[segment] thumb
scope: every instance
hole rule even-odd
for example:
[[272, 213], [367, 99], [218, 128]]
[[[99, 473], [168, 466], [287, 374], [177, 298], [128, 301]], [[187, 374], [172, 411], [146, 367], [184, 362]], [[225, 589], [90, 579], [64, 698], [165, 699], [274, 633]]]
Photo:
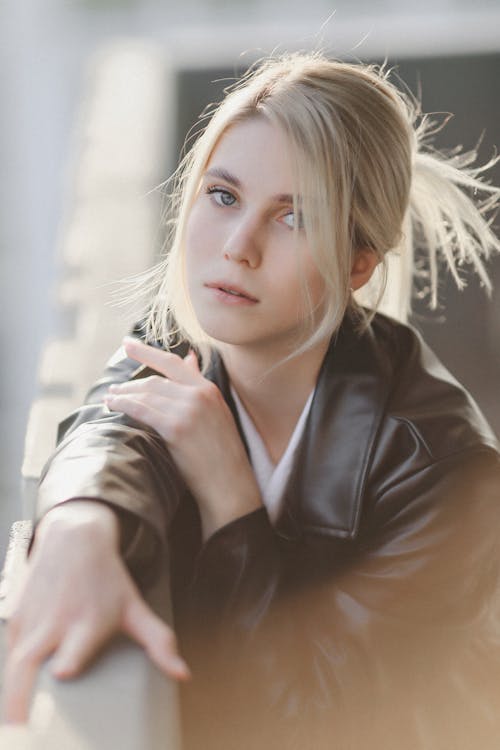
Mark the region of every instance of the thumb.
[[190, 678], [190, 672], [186, 663], [178, 654], [175, 634], [170, 627], [163, 622], [137, 594], [127, 605], [124, 611], [123, 622], [123, 630], [144, 648], [152, 660], [164, 673], [176, 679], [185, 680]]

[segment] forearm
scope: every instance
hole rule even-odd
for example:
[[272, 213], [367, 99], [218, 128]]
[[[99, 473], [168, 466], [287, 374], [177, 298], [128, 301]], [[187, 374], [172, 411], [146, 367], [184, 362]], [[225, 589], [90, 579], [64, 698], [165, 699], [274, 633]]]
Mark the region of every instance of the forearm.
[[[105, 504], [112, 508], [119, 518], [122, 541], [122, 552], [126, 553], [126, 562], [136, 578], [146, 581], [153, 572], [160, 548], [167, 543], [168, 528], [178, 506], [184, 486], [165, 446], [156, 434], [131, 424], [122, 424], [115, 419], [101, 417], [72, 431], [58, 447], [45, 470], [40, 483], [36, 513], [36, 524], [55, 506], [80, 498]], [[133, 541], [137, 528], [145, 539], [133, 548], [124, 544], [124, 540]]]
[[181, 679], [188, 677], [187, 668], [175, 652], [175, 639], [171, 630], [147, 606], [126, 570], [118, 550], [119, 542], [118, 523], [114, 513], [102, 503], [74, 500], [52, 509], [41, 520], [37, 529], [22, 586], [9, 622], [7, 636], [8, 650], [3, 682], [3, 698], [4, 720], [23, 723], [28, 717], [30, 696], [38, 668], [50, 656], [50, 671], [58, 678], [68, 678], [76, 676], [114, 633], [123, 632], [135, 639], [166, 674]]
[[227, 525], [263, 507], [262, 500], [257, 487], [251, 482], [244, 492], [243, 491], [229, 487], [223, 495], [224, 501], [211, 504], [199, 504], [203, 541], [205, 542], [218, 531]]
[[232, 629], [233, 625], [238, 629], [239, 614], [244, 613], [245, 620], [258, 624], [259, 618], [266, 615], [265, 601], [270, 603], [277, 595], [286, 573], [285, 556], [282, 546], [283, 541], [278, 538], [271, 524], [265, 508], [261, 506], [245, 515], [241, 516], [218, 528], [203, 544], [196, 558], [186, 601], [189, 621], [196, 627], [202, 622], [217, 629], [223, 622]]
[[[41, 519], [37, 525], [30, 546], [31, 553], [38, 541], [44, 537], [47, 532], [58, 528], [67, 531], [75, 528], [105, 537], [112, 548], [119, 551], [124, 561], [132, 572], [134, 567], [131, 563], [134, 559], [137, 567], [137, 549], [142, 540], [142, 545], [151, 550], [154, 545], [154, 539], [150, 538], [147, 544], [145, 538], [147, 534], [141, 521], [132, 514], [112, 507], [107, 503], [98, 499], [92, 500], [75, 497], [50, 509]], [[151, 538], [154, 533], [150, 532]]]
[[[407, 477], [372, 502], [370, 512], [363, 520], [358, 537], [352, 540], [329, 534], [307, 533], [295, 540], [287, 539], [272, 526], [263, 507], [231, 522], [207, 539], [198, 556], [191, 592], [194, 610], [212, 610], [214, 617], [234, 618], [235, 623], [243, 611], [248, 614], [247, 622], [266, 618], [283, 597], [326, 587], [329, 613], [337, 633], [358, 633], [358, 616], [362, 611], [366, 632], [370, 623], [376, 628], [387, 620], [411, 629], [422, 624], [445, 627], [449, 624], [472, 622], [489, 602], [490, 592], [497, 589], [499, 573], [497, 534], [491, 533], [499, 521], [498, 492], [500, 474], [496, 462], [483, 455], [441, 464], [432, 465]], [[457, 554], [457, 550], [468, 550], [468, 555]], [[471, 575], [471, 567], [480, 574]], [[286, 536], [294, 535], [290, 527]]]
[[109, 507], [102, 503], [77, 498], [55, 507], [46, 513], [39, 523], [32, 545], [32, 552], [48, 534], [52, 534], [59, 529], [65, 532], [74, 528], [86, 531], [90, 534], [97, 534], [109, 544], [110, 549], [117, 549], [119, 544], [119, 526], [117, 516]]

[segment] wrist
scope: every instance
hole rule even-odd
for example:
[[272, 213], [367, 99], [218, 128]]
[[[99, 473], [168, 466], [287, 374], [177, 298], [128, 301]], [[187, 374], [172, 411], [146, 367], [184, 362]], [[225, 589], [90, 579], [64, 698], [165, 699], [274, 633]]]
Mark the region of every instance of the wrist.
[[[220, 528], [262, 507], [262, 500], [259, 491], [255, 487], [255, 492], [244, 495], [234, 495], [229, 499], [222, 503], [215, 503], [203, 505], [199, 505], [202, 528], [203, 540], [205, 541], [211, 536]], [[227, 491], [220, 496], [227, 496]]]
[[52, 540], [56, 537], [74, 538], [75, 536], [88, 538], [94, 544], [103, 542], [117, 549], [119, 542], [119, 527], [118, 520], [112, 509], [102, 502], [82, 499], [76, 499], [68, 501], [53, 508], [45, 514], [38, 524], [36, 530], [34, 546], [42, 543], [48, 536]]

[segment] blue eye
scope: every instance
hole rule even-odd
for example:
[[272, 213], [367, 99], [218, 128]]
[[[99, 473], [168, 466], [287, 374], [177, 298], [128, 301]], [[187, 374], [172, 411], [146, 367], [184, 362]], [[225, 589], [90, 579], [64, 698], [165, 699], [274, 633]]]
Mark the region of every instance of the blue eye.
[[236, 201], [235, 196], [229, 191], [225, 189], [218, 187], [209, 187], [207, 190], [207, 194], [212, 195], [216, 204], [220, 206], [232, 206]]

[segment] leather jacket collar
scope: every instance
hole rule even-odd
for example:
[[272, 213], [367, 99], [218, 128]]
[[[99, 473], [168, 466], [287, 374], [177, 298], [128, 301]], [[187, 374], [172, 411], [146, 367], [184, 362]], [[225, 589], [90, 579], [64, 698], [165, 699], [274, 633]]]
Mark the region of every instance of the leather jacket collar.
[[[332, 338], [321, 368], [311, 408], [286, 489], [283, 510], [274, 529], [284, 538], [293, 539], [309, 534], [352, 539], [357, 535], [376, 447], [381, 440], [392, 397], [397, 390], [400, 374], [404, 369], [406, 382], [426, 380], [429, 396], [444, 385], [457, 393], [456, 418], [468, 426], [467, 446], [497, 448], [496, 440], [477, 410], [472, 410], [469, 396], [440, 365], [439, 379], [432, 373], [439, 361], [427, 351], [422, 355], [423, 342], [413, 329], [377, 314], [370, 325], [361, 333], [353, 317], [347, 314], [338, 334]], [[245, 443], [235, 404], [231, 396], [228, 377], [220, 356], [216, 354], [207, 376], [217, 383], [232, 411]]]
[[[355, 331], [355, 322], [347, 316], [338, 334], [332, 338], [319, 373], [316, 389], [309, 414], [287, 486], [283, 511], [276, 524], [276, 532], [286, 538], [296, 538], [308, 532], [351, 538], [357, 533], [362, 501], [374, 445], [390, 389], [388, 362], [382, 358], [371, 330], [367, 329], [362, 335]], [[216, 354], [207, 376], [218, 385], [232, 411], [245, 444], [245, 439], [230, 391], [229, 379], [220, 356]]]

